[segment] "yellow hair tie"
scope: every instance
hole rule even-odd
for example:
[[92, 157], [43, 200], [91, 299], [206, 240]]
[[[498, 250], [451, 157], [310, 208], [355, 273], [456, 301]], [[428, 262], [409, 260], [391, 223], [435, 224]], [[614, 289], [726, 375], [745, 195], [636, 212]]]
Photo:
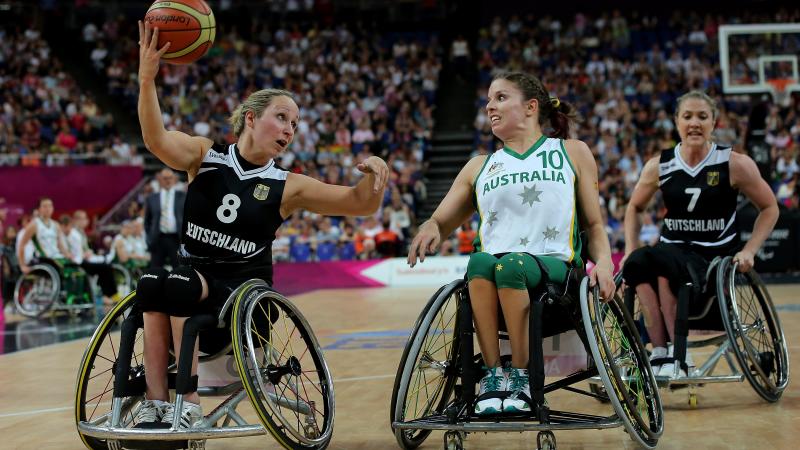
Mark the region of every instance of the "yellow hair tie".
[[551, 105], [552, 103], [553, 108], [558, 109], [560, 106], [560, 100], [556, 97], [551, 97], [550, 99]]

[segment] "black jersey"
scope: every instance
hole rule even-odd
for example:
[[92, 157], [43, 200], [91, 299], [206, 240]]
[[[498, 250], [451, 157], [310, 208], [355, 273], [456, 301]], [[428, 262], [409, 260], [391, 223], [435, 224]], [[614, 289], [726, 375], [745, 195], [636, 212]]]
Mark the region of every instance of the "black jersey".
[[663, 222], [660, 241], [668, 243], [689, 245], [696, 251], [705, 256], [731, 254], [739, 244], [735, 222], [738, 191], [731, 187], [729, 163], [731, 148], [720, 148], [713, 144], [706, 158], [697, 166], [690, 168], [681, 157], [680, 143], [673, 149], [662, 150], [659, 167], [659, 184], [667, 211]]
[[199, 270], [218, 275], [259, 276], [271, 282], [272, 270], [272, 259], [271, 246], [278, 228], [284, 220], [280, 214], [281, 201], [288, 172], [278, 167], [271, 160], [267, 165], [246, 170], [242, 168], [235, 143], [228, 146], [215, 145], [206, 153], [196, 176], [189, 185], [184, 208], [180, 255], [192, 266]]

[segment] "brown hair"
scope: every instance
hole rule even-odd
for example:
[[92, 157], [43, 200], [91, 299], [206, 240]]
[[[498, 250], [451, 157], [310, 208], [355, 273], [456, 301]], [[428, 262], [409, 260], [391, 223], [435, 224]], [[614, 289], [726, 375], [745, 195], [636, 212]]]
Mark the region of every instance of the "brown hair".
[[271, 103], [273, 99], [280, 96], [284, 96], [288, 97], [294, 101], [293, 94], [288, 91], [279, 89], [270, 88], [257, 91], [249, 95], [248, 98], [233, 111], [229, 119], [229, 123], [233, 126], [234, 135], [238, 138], [244, 130], [245, 124], [244, 116], [247, 111], [253, 111], [256, 117], [260, 117], [264, 111]]
[[697, 99], [702, 100], [706, 102], [710, 108], [712, 112], [712, 120], [716, 121], [719, 111], [715, 100], [708, 95], [704, 92], [699, 90], [692, 90], [681, 96], [677, 99], [676, 103], [676, 107], [674, 115], [677, 119], [682, 103], [686, 100], [691, 99]]
[[526, 100], [537, 99], [539, 107], [539, 125], [543, 127], [548, 122], [553, 131], [549, 136], [554, 138], [567, 139], [569, 136], [570, 127], [578, 120], [578, 113], [572, 105], [557, 98], [551, 98], [548, 93], [543, 84], [537, 77], [523, 72], [505, 72], [495, 76], [492, 81], [502, 79], [514, 83], [522, 93]]

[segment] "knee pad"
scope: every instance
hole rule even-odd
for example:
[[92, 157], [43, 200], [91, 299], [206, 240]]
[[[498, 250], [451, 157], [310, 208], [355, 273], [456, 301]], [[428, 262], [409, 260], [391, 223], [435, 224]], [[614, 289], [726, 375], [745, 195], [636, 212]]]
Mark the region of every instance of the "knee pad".
[[164, 312], [165, 297], [164, 294], [164, 282], [168, 273], [164, 268], [155, 268], [153, 269], [148, 269], [140, 278], [137, 284], [136, 297], [136, 301], [143, 312], [153, 311], [160, 312]]
[[521, 253], [509, 253], [500, 258], [495, 268], [495, 277], [497, 288], [509, 288], [521, 290], [525, 290], [535, 287], [541, 279], [541, 271], [535, 260], [529, 255]]
[[199, 310], [199, 303], [202, 293], [202, 282], [196, 271], [190, 267], [186, 266], [179, 266], [166, 276], [164, 283], [164, 302], [166, 313], [172, 316], [185, 317], [194, 315]]
[[482, 278], [491, 281], [495, 281], [495, 265], [498, 261], [497, 257], [485, 252], [478, 252], [470, 255], [467, 268], [467, 278], [469, 282], [474, 278]]

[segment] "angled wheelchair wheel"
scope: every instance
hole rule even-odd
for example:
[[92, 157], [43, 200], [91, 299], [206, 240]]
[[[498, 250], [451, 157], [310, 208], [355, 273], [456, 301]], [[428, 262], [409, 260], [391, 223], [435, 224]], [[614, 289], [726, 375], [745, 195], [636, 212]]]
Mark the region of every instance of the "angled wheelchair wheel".
[[24, 316], [35, 318], [44, 314], [50, 310], [58, 299], [61, 292], [61, 280], [58, 271], [52, 266], [45, 264], [36, 264], [31, 267], [29, 273], [21, 276], [17, 281], [14, 291], [14, 300], [17, 311]]
[[644, 346], [641, 342], [638, 331], [628, 311], [620, 297], [615, 295], [613, 299], [604, 304], [600, 299], [597, 286], [593, 289], [589, 289], [588, 284], [589, 278], [585, 277], [580, 284], [580, 297], [583, 322], [592, 356], [610, 402], [631, 438], [641, 446], [647, 448], [654, 448], [663, 431], [664, 418], [662, 405], [656, 382]]
[[291, 302], [275, 291], [263, 285], [250, 288], [239, 297], [234, 306], [231, 330], [237, 367], [244, 386], [262, 424], [285, 449], [324, 449], [329, 443], [332, 435], [334, 420], [334, 395], [332, 378], [318, 342], [305, 318]]
[[[459, 337], [457, 333], [457, 306], [459, 293], [466, 289], [463, 280], [457, 280], [443, 287], [431, 298], [416, 321], [414, 328], [404, 350], [396, 376], [391, 400], [390, 423], [409, 421], [432, 415], [444, 414], [446, 408], [451, 399], [457, 378], [456, 367], [459, 356]], [[412, 449], [421, 445], [432, 430], [411, 430], [395, 429], [394, 433], [400, 446], [405, 449]]]
[[768, 292], [760, 278], [753, 270], [741, 274], [731, 257], [726, 257], [718, 267], [717, 280], [717, 291], [725, 328], [742, 371], [754, 389], [761, 397], [770, 402], [776, 402], [781, 396], [788, 383], [789, 375], [789, 361], [787, 347], [778, 316]]
[[132, 277], [130, 272], [127, 268], [120, 264], [112, 264], [111, 266], [114, 279], [117, 290], [119, 295], [127, 295], [133, 288], [133, 284]]
[[[79, 367], [75, 399], [75, 423], [86, 422], [97, 424], [111, 423], [111, 401], [113, 396], [114, 370], [118, 360], [119, 344], [119, 325], [129, 315], [138, 314], [141, 321], [141, 314], [135, 307], [135, 293], [131, 293], [113, 307], [100, 323], [91, 338]], [[131, 360], [130, 379], [135, 383], [140, 383], [144, 393], [143, 329], [139, 328], [136, 334]], [[132, 421], [136, 407], [142, 399], [141, 394], [124, 398], [120, 424], [127, 427]], [[109, 448], [106, 440], [86, 436], [79, 433], [82, 441], [87, 448], [97, 450]]]

